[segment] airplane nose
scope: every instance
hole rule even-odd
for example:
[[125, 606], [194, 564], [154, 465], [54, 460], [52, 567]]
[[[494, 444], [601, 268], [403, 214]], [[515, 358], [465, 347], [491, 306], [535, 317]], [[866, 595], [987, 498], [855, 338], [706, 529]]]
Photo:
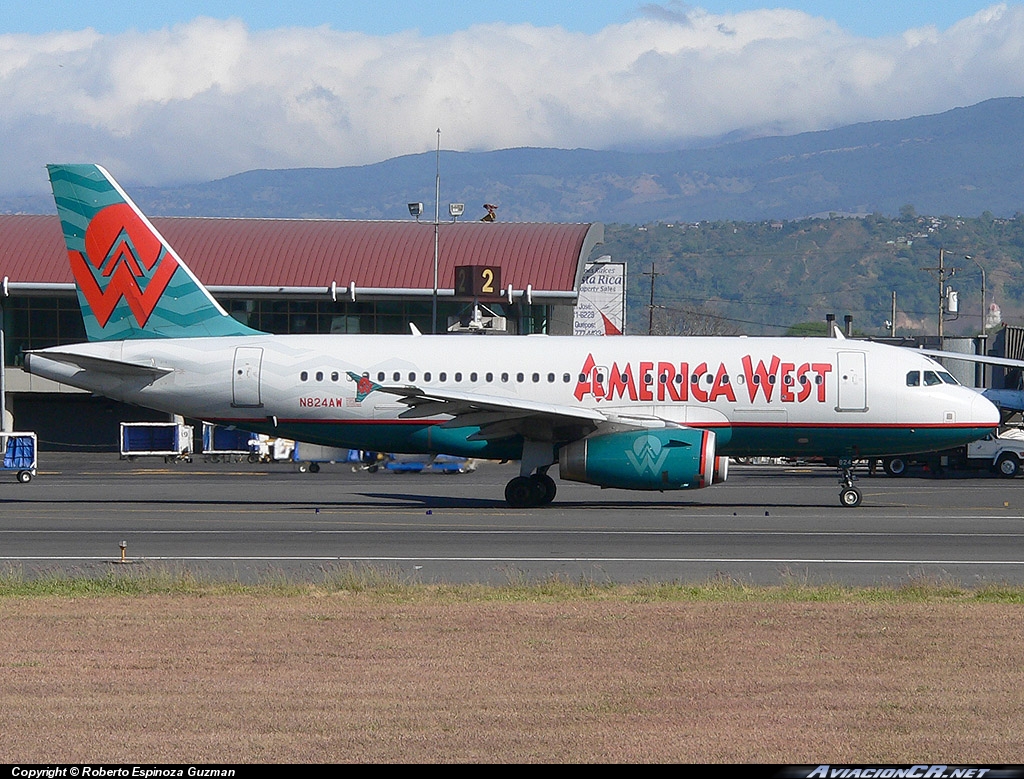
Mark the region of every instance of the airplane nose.
[[1001, 420], [999, 409], [987, 398], [978, 393], [972, 401], [971, 406], [971, 418], [974, 423], [980, 426], [989, 425], [997, 427]]

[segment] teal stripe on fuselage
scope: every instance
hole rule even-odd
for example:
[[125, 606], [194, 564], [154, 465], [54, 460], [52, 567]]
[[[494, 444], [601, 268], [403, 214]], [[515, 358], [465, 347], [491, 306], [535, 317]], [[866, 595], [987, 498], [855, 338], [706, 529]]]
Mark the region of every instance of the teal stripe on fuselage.
[[845, 456], [860, 457], [916, 453], [949, 448], [976, 440], [990, 433], [992, 429], [985, 427], [952, 428], [948, 426], [923, 427], [879, 426], [842, 426], [734, 425], [729, 440], [716, 448], [719, 454], [734, 456], [798, 457], [803, 456], [841, 457]]
[[[991, 431], [987, 428], [957, 428], [955, 437], [950, 428], [941, 426], [908, 428], [891, 426], [803, 427], [762, 425], [736, 427], [718, 432], [716, 453], [724, 456], [817, 457], [874, 457], [939, 450], [982, 438]], [[485, 459], [519, 459], [522, 453], [522, 439], [517, 437], [489, 442], [468, 440], [479, 428], [444, 428], [435, 422], [366, 421], [362, 422], [282, 420], [275, 426], [269, 421], [218, 420], [222, 424], [231, 424], [251, 431], [311, 443], [345, 448], [415, 454], [443, 453]]]

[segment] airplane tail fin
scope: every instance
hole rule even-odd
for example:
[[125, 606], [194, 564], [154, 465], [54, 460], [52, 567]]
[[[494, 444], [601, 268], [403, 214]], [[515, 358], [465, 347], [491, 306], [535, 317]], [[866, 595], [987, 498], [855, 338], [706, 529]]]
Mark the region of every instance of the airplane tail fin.
[[256, 335], [260, 333], [229, 316], [105, 169], [96, 164], [47, 166], [89, 341], [99, 341], [150, 338]]

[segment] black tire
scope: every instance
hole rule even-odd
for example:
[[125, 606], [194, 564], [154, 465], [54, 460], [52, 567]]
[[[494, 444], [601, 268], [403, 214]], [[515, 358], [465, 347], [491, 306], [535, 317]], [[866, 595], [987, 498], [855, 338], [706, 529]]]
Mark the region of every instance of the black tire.
[[309, 471], [314, 474], [319, 473], [320, 469], [320, 465], [316, 462], [312, 462], [309, 466]]
[[843, 507], [850, 508], [858, 507], [862, 501], [862, 496], [859, 490], [853, 487], [849, 487], [842, 490], [840, 494], [840, 502]]
[[531, 478], [519, 476], [509, 481], [505, 489], [505, 498], [507, 503], [514, 508], [524, 508], [536, 505], [536, 500], [538, 496], [538, 489], [536, 484]]
[[25, 470], [18, 472], [17, 476], [17, 480], [21, 483], [27, 483], [31, 481], [32, 477], [31, 471]]
[[997, 458], [996, 467], [996, 473], [1003, 478], [1015, 478], [1020, 472], [1020, 461], [1015, 454], [1005, 452]]
[[557, 490], [556, 482], [546, 474], [539, 474], [532, 477], [539, 489], [539, 498], [536, 505], [548, 505], [554, 500]]
[[886, 473], [891, 476], [898, 477], [905, 475], [907, 468], [907, 463], [904, 457], [888, 457], [883, 462], [883, 467]]

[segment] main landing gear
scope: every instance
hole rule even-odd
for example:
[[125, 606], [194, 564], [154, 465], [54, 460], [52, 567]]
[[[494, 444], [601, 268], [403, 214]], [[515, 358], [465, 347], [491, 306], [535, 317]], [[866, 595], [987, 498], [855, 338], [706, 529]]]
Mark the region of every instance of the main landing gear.
[[509, 481], [505, 489], [505, 497], [509, 506], [516, 508], [533, 507], [550, 504], [554, 499], [556, 492], [556, 483], [551, 477], [543, 473], [537, 473], [530, 476], [519, 476]]
[[542, 441], [527, 439], [524, 443], [522, 458], [520, 464], [520, 475], [507, 483], [505, 490], [506, 501], [510, 507], [517, 508], [535, 507], [550, 504], [556, 495], [556, 483], [547, 473], [548, 468], [556, 461], [553, 444], [548, 441]]
[[840, 504], [844, 507], [851, 508], [858, 507], [862, 501], [862, 494], [854, 485], [854, 477], [852, 471], [852, 459], [841, 459], [839, 465], [841, 473], [840, 480], [841, 489], [840, 494]]

